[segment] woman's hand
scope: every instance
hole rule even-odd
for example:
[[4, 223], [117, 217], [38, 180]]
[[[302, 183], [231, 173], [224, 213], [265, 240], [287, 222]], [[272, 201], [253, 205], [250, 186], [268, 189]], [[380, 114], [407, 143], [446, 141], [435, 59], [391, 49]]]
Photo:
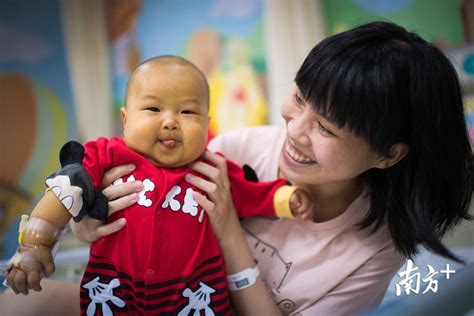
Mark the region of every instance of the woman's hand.
[[210, 162], [210, 164], [200, 161], [193, 162], [189, 167], [207, 178], [207, 180], [191, 174], [186, 175], [185, 180], [196, 187], [207, 193], [207, 197], [198, 192], [194, 192], [194, 200], [202, 207], [203, 207], [208, 215], [215, 234], [217, 237], [222, 248], [227, 243], [232, 243], [232, 232], [241, 232], [240, 224], [238, 220], [230, 191], [230, 184], [227, 172], [227, 162], [222, 156], [206, 151], [201, 157]]
[[[135, 169], [135, 164], [128, 164], [114, 167], [106, 172], [103, 177], [102, 183], [103, 193], [108, 200], [108, 216], [114, 213], [132, 205], [138, 201], [138, 193], [143, 189], [143, 185], [141, 181], [129, 181], [116, 185], [112, 185], [112, 182], [119, 178], [129, 174]], [[85, 216], [81, 221], [77, 223], [72, 220], [70, 222], [71, 229], [74, 235], [80, 240], [87, 242], [93, 242], [101, 237], [109, 235], [123, 228], [126, 223], [125, 219], [121, 218], [111, 223], [105, 224], [98, 220]]]
[[[230, 191], [230, 184], [227, 172], [227, 163], [225, 158], [213, 153], [206, 151], [202, 157], [213, 165], [198, 161], [191, 164], [189, 167], [207, 178], [205, 179], [189, 174], [185, 177], [186, 181], [205, 192], [209, 198], [207, 198], [196, 191], [194, 195], [195, 201], [206, 210], [211, 224], [217, 237], [225, 259], [226, 269], [227, 273], [232, 274], [239, 272], [245, 269], [255, 267], [255, 261], [251, 253], [240, 225]], [[238, 315], [281, 315], [281, 313], [267, 290], [260, 276], [254, 284], [247, 288], [242, 290], [230, 292], [234, 307]], [[301, 201], [295, 201], [296, 204]]]

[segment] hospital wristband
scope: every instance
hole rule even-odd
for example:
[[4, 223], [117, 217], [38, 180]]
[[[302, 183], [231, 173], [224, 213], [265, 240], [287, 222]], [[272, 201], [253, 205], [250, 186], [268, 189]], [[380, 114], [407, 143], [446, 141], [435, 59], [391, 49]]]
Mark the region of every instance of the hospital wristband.
[[235, 274], [227, 275], [228, 286], [230, 291], [237, 291], [251, 286], [256, 283], [257, 278], [260, 274], [258, 267], [257, 265], [253, 268], [248, 268], [241, 271]]

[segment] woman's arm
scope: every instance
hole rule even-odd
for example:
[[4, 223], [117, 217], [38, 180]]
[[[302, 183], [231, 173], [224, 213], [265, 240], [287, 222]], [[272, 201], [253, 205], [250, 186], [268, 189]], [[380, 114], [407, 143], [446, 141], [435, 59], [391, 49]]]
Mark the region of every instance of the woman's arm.
[[[206, 211], [212, 226], [217, 237], [225, 259], [227, 273], [232, 274], [237, 273], [245, 269], [255, 267], [255, 262], [248, 246], [236, 214], [230, 191], [230, 185], [227, 173], [227, 167], [225, 158], [210, 152], [204, 152], [203, 158], [213, 164], [215, 167], [203, 162], [195, 162], [190, 165], [192, 169], [205, 176], [207, 180], [188, 174], [185, 180], [207, 193], [209, 199], [197, 192], [195, 192], [194, 198]], [[231, 297], [238, 314], [241, 315], [281, 315], [281, 313], [266, 289], [264, 284], [259, 276], [255, 284], [247, 288], [236, 291], [231, 291]]]
[[30, 316], [33, 315], [80, 315], [80, 304], [79, 299], [80, 297], [79, 284], [75, 283], [70, 283], [48, 279], [41, 280], [42, 292], [31, 291], [28, 295], [17, 295], [10, 289], [6, 289], [0, 296], [0, 315]]

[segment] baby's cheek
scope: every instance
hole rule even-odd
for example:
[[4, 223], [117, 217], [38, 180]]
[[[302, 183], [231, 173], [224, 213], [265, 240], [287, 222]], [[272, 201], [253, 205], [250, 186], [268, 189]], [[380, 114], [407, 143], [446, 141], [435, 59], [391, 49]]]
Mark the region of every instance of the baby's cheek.
[[187, 139], [186, 140], [188, 153], [193, 156], [194, 156], [196, 160], [204, 151], [206, 147], [207, 143], [207, 130], [204, 130], [200, 128], [196, 128], [189, 132]]

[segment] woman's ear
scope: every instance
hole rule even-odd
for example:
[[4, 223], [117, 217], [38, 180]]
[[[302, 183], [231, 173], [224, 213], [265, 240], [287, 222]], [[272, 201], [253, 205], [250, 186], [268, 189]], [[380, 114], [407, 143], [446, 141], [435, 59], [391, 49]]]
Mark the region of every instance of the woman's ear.
[[126, 109], [125, 107], [121, 107], [120, 110], [121, 117], [123, 126], [125, 126], [126, 120]]
[[388, 152], [388, 154], [379, 159], [374, 165], [373, 167], [376, 168], [381, 169], [385, 169], [390, 167], [396, 164], [406, 156], [409, 150], [409, 146], [407, 144], [403, 143], [398, 143], [393, 145], [392, 145]]

